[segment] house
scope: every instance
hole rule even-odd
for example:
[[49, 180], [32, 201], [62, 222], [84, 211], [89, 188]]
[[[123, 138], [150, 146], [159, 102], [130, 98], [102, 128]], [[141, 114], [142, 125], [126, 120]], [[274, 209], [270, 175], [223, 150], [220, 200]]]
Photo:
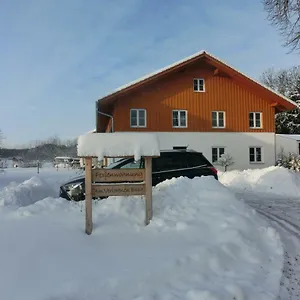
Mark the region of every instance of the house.
[[200, 151], [217, 166], [217, 160], [224, 152], [232, 156], [235, 162], [232, 168], [241, 169], [264, 167], [275, 164], [275, 113], [295, 108], [294, 102], [248, 77], [207, 52], [202, 51], [176, 63], [128, 84], [103, 97], [96, 102], [96, 132], [157, 132], [161, 149], [169, 149], [175, 146], [183, 146]]
[[300, 135], [294, 134], [276, 134], [276, 155], [277, 159], [282, 154], [288, 155], [289, 153], [293, 154], [300, 155]]

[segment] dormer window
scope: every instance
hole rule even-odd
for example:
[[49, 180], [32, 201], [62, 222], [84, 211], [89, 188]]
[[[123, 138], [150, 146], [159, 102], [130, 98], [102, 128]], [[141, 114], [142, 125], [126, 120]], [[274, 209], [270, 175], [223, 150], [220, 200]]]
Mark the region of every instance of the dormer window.
[[205, 90], [205, 83], [204, 79], [197, 78], [199, 79], [194, 79], [194, 86], [193, 84], [194, 88], [194, 92], [204, 92]]

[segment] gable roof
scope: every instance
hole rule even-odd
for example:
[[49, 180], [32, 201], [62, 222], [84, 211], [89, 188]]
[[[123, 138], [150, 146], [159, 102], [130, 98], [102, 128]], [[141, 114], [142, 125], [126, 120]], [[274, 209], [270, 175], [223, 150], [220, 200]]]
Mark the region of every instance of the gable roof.
[[160, 77], [173, 72], [185, 66], [192, 64], [201, 59], [208, 59], [206, 60], [217, 68], [228, 74], [233, 78], [240, 81], [246, 81], [255, 89], [259, 92], [265, 95], [266, 98], [271, 98], [273, 104], [277, 109], [279, 111], [294, 109], [296, 106], [295, 102], [286, 97], [270, 88], [255, 80], [246, 75], [240, 71], [230, 66], [218, 58], [207, 52], [203, 50], [194, 54], [165, 67], [142, 77], [118, 88], [98, 100], [102, 103], [102, 101], [105, 102], [110, 99], [114, 98], [122, 94], [133, 90], [141, 86], [159, 78]]

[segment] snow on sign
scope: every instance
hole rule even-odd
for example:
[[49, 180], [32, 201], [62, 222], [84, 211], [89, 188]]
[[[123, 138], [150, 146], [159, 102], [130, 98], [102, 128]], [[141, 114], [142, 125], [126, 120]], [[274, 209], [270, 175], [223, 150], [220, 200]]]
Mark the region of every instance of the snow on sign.
[[[159, 145], [158, 140], [155, 134], [143, 133], [91, 133], [79, 137], [78, 144], [78, 156], [85, 158], [85, 185], [86, 219], [86, 233], [91, 235], [93, 226], [92, 221], [92, 198], [98, 198], [112, 196], [145, 195], [145, 224], [148, 225], [152, 217], [152, 157], [160, 155]], [[135, 160], [139, 160], [142, 156], [144, 160], [145, 169], [92, 169], [92, 157], [97, 157], [100, 159], [107, 157], [134, 157]]]
[[134, 156], [135, 160], [141, 159], [141, 156], [159, 156], [160, 154], [158, 139], [156, 135], [151, 133], [140, 133], [142, 132], [126, 133], [119, 132], [117, 133], [92, 133], [83, 135], [79, 137], [78, 142], [78, 156], [81, 157], [98, 157], [100, 161], [105, 157], [119, 157]]

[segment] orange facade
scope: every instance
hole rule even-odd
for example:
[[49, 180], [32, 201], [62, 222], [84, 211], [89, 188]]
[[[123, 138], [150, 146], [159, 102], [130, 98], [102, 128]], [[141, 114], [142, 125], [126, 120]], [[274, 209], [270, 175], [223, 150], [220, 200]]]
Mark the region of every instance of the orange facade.
[[[143, 85], [124, 94], [118, 95], [110, 106], [103, 105], [102, 109], [114, 116], [114, 131], [156, 131], [165, 132], [176, 131], [180, 132], [184, 131], [189, 132], [193, 131], [204, 132], [275, 132], [275, 109], [270, 100], [252, 89], [242, 82], [235, 79], [224, 73], [216, 72], [216, 68], [204, 61], [201, 60], [182, 69], [173, 72]], [[147, 113], [147, 120], [145, 128], [130, 128], [130, 109], [145, 109]], [[177, 109], [182, 110], [187, 110], [187, 128], [172, 128], [172, 111]], [[212, 111], [225, 111], [225, 128], [212, 128]], [[249, 112], [262, 112], [262, 129], [253, 129], [249, 128]], [[193, 83], [193, 78], [203, 78], [205, 81], [205, 92], [194, 92]], [[100, 129], [101, 125], [97, 126], [98, 131], [105, 131], [111, 124], [108, 119], [102, 116], [99, 117], [98, 124], [105, 122], [106, 129]]]

